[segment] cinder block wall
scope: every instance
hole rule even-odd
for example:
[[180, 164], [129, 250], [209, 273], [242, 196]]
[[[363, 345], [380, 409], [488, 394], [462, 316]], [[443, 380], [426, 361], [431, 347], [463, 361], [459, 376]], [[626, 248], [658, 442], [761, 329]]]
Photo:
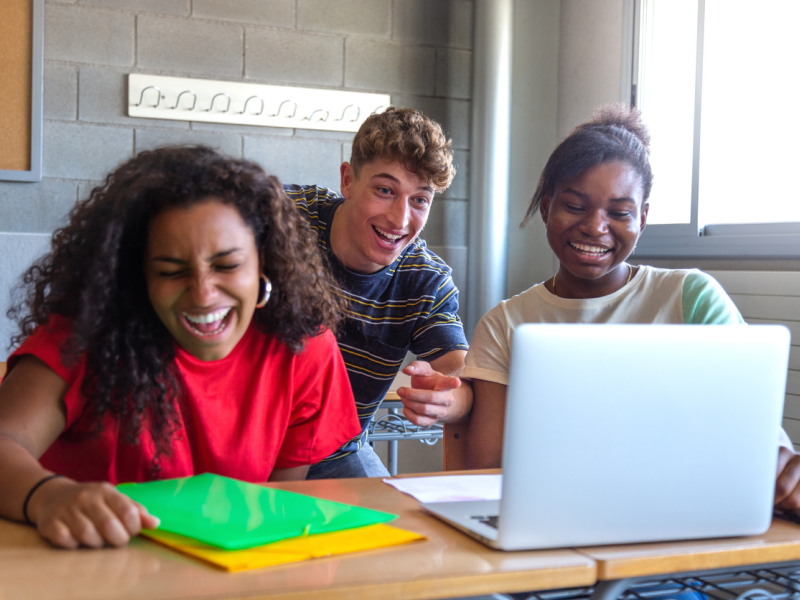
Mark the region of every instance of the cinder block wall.
[[35, 184], [0, 182], [0, 232], [52, 232], [78, 197], [84, 197], [108, 171], [140, 150], [173, 143], [204, 143], [234, 155], [256, 160], [286, 182], [322, 184], [338, 190], [338, 165], [349, 158], [351, 134], [289, 129], [233, 126], [128, 118], [126, 74], [131, 72], [389, 93], [395, 105], [418, 108], [440, 122], [454, 141], [459, 173], [451, 188], [435, 202], [423, 237], [434, 246], [466, 246], [473, 5], [472, 0], [47, 0], [45, 23], [45, 48], [43, 181]]

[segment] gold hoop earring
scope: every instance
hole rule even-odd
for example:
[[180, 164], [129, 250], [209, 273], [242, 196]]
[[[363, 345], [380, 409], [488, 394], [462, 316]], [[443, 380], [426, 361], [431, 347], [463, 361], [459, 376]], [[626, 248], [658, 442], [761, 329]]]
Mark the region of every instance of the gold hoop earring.
[[257, 309], [263, 308], [267, 303], [271, 295], [272, 289], [272, 285], [269, 279], [263, 273], [260, 277], [262, 284], [261, 288], [259, 292], [259, 299], [255, 307]]

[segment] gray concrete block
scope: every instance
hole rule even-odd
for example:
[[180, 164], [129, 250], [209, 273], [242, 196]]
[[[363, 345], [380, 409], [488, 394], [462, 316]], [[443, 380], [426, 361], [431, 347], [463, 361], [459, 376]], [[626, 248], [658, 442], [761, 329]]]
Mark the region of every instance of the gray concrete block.
[[258, 24], [279, 27], [294, 28], [294, 0], [193, 0], [192, 11], [193, 17], [240, 22], [250, 24]]
[[151, 119], [135, 118], [127, 116], [128, 94], [127, 73], [99, 68], [83, 67], [79, 73], [79, 120], [91, 122], [122, 124], [138, 126], [152, 125], [156, 127], [183, 129], [189, 129], [189, 122], [158, 119]]
[[81, 4], [99, 6], [118, 9], [124, 9], [139, 12], [150, 12], [162, 14], [188, 16], [190, 11], [189, 0], [81, 0]]
[[242, 137], [237, 134], [227, 134], [193, 131], [195, 130], [178, 131], [151, 129], [137, 129], [135, 137], [135, 152], [138, 153], [144, 150], [148, 150], [167, 145], [204, 145], [214, 148], [227, 155], [237, 158], [242, 157]]
[[353, 34], [374, 37], [388, 38], [391, 33], [391, 0], [298, 0], [297, 9], [297, 25], [298, 29], [335, 33]]
[[330, 188], [339, 191], [339, 172], [341, 152], [339, 142], [301, 139], [288, 139], [245, 136], [244, 141], [244, 157], [260, 163], [266, 171], [279, 177], [282, 182], [308, 185], [314, 184]]
[[349, 148], [356, 133], [351, 132], [333, 131], [326, 131], [306, 129], [295, 129], [295, 137], [299, 138], [316, 139], [336, 140], [346, 142]]
[[78, 182], [78, 201], [84, 200], [88, 198], [94, 188], [103, 186], [105, 182], [100, 180], [96, 181], [84, 181]]
[[392, 96], [393, 105], [397, 107], [407, 107], [419, 110], [442, 126], [445, 132], [453, 141], [453, 149], [469, 149], [471, 116], [470, 111], [470, 102], [465, 100], [410, 96], [397, 94]]
[[52, 177], [70, 179], [87, 179], [94, 180], [103, 179], [107, 173], [132, 156], [133, 144], [133, 130], [129, 129], [53, 122], [44, 122], [43, 173], [45, 177]]
[[468, 51], [442, 48], [437, 50], [436, 71], [436, 96], [470, 99], [472, 91], [472, 52]]
[[347, 38], [345, 50], [345, 86], [349, 87], [412, 94], [433, 95], [435, 86], [435, 49], [362, 38]]
[[51, 233], [55, 228], [65, 224], [64, 217], [76, 202], [76, 181], [44, 179], [35, 183], [22, 183], [0, 182], [0, 231], [34, 233]]
[[464, 200], [449, 200], [442, 198], [436, 198], [431, 205], [428, 221], [421, 235], [428, 245], [439, 246], [466, 246], [468, 238], [468, 202]]
[[249, 135], [283, 136], [290, 137], [294, 135], [294, 129], [290, 128], [266, 127], [247, 125], [241, 125], [217, 123], [195, 122], [191, 122], [191, 129], [198, 131], [209, 131], [225, 133], [237, 133]]
[[134, 16], [130, 14], [57, 4], [47, 4], [45, 8], [45, 42], [44, 54], [46, 59], [81, 62], [117, 66], [132, 66], [134, 58]]
[[137, 66], [144, 69], [153, 69], [191, 74], [208, 75], [237, 79], [241, 76], [243, 60], [243, 32], [241, 27], [237, 26], [151, 16], [147, 15], [139, 15], [137, 23]]
[[6, 314], [11, 305], [17, 303], [23, 296], [17, 288], [23, 274], [35, 261], [49, 250], [50, 236], [38, 234], [3, 233], [0, 236], [0, 354], [4, 361], [11, 352], [10, 343], [11, 337], [19, 333], [16, 323], [7, 318]]
[[456, 174], [449, 188], [442, 193], [442, 198], [453, 199], [469, 199], [469, 178], [470, 166], [469, 161], [470, 155], [469, 151], [459, 150], [454, 151], [454, 164], [456, 167]]
[[44, 68], [44, 115], [45, 119], [75, 120], [77, 116], [78, 90], [77, 72], [74, 67], [48, 63]]
[[245, 35], [245, 77], [252, 79], [258, 79], [286, 83], [296, 83], [333, 86], [341, 86], [343, 78], [344, 43], [341, 37], [283, 31], [248, 29]]
[[403, 0], [394, 3], [393, 26], [393, 40], [465, 48], [472, 48], [473, 20], [473, 2], [469, 0]]

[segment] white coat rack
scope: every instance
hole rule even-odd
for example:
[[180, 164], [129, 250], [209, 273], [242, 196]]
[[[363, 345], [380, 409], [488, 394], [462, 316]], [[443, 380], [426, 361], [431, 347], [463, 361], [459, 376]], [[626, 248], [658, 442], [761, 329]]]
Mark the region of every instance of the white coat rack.
[[134, 117], [275, 127], [355, 132], [369, 115], [386, 109], [391, 103], [390, 95], [332, 90], [279, 86], [138, 74], [128, 74], [128, 115]]

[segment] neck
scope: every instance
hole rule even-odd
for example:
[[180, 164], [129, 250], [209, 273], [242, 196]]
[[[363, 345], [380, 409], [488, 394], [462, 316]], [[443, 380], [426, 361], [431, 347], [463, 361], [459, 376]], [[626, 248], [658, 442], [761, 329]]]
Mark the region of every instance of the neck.
[[622, 263], [611, 272], [598, 279], [588, 279], [576, 277], [561, 265], [552, 282], [553, 291], [558, 297], [573, 299], [584, 299], [597, 298], [609, 295], [619, 290], [629, 282], [633, 275], [634, 269], [626, 263]]

